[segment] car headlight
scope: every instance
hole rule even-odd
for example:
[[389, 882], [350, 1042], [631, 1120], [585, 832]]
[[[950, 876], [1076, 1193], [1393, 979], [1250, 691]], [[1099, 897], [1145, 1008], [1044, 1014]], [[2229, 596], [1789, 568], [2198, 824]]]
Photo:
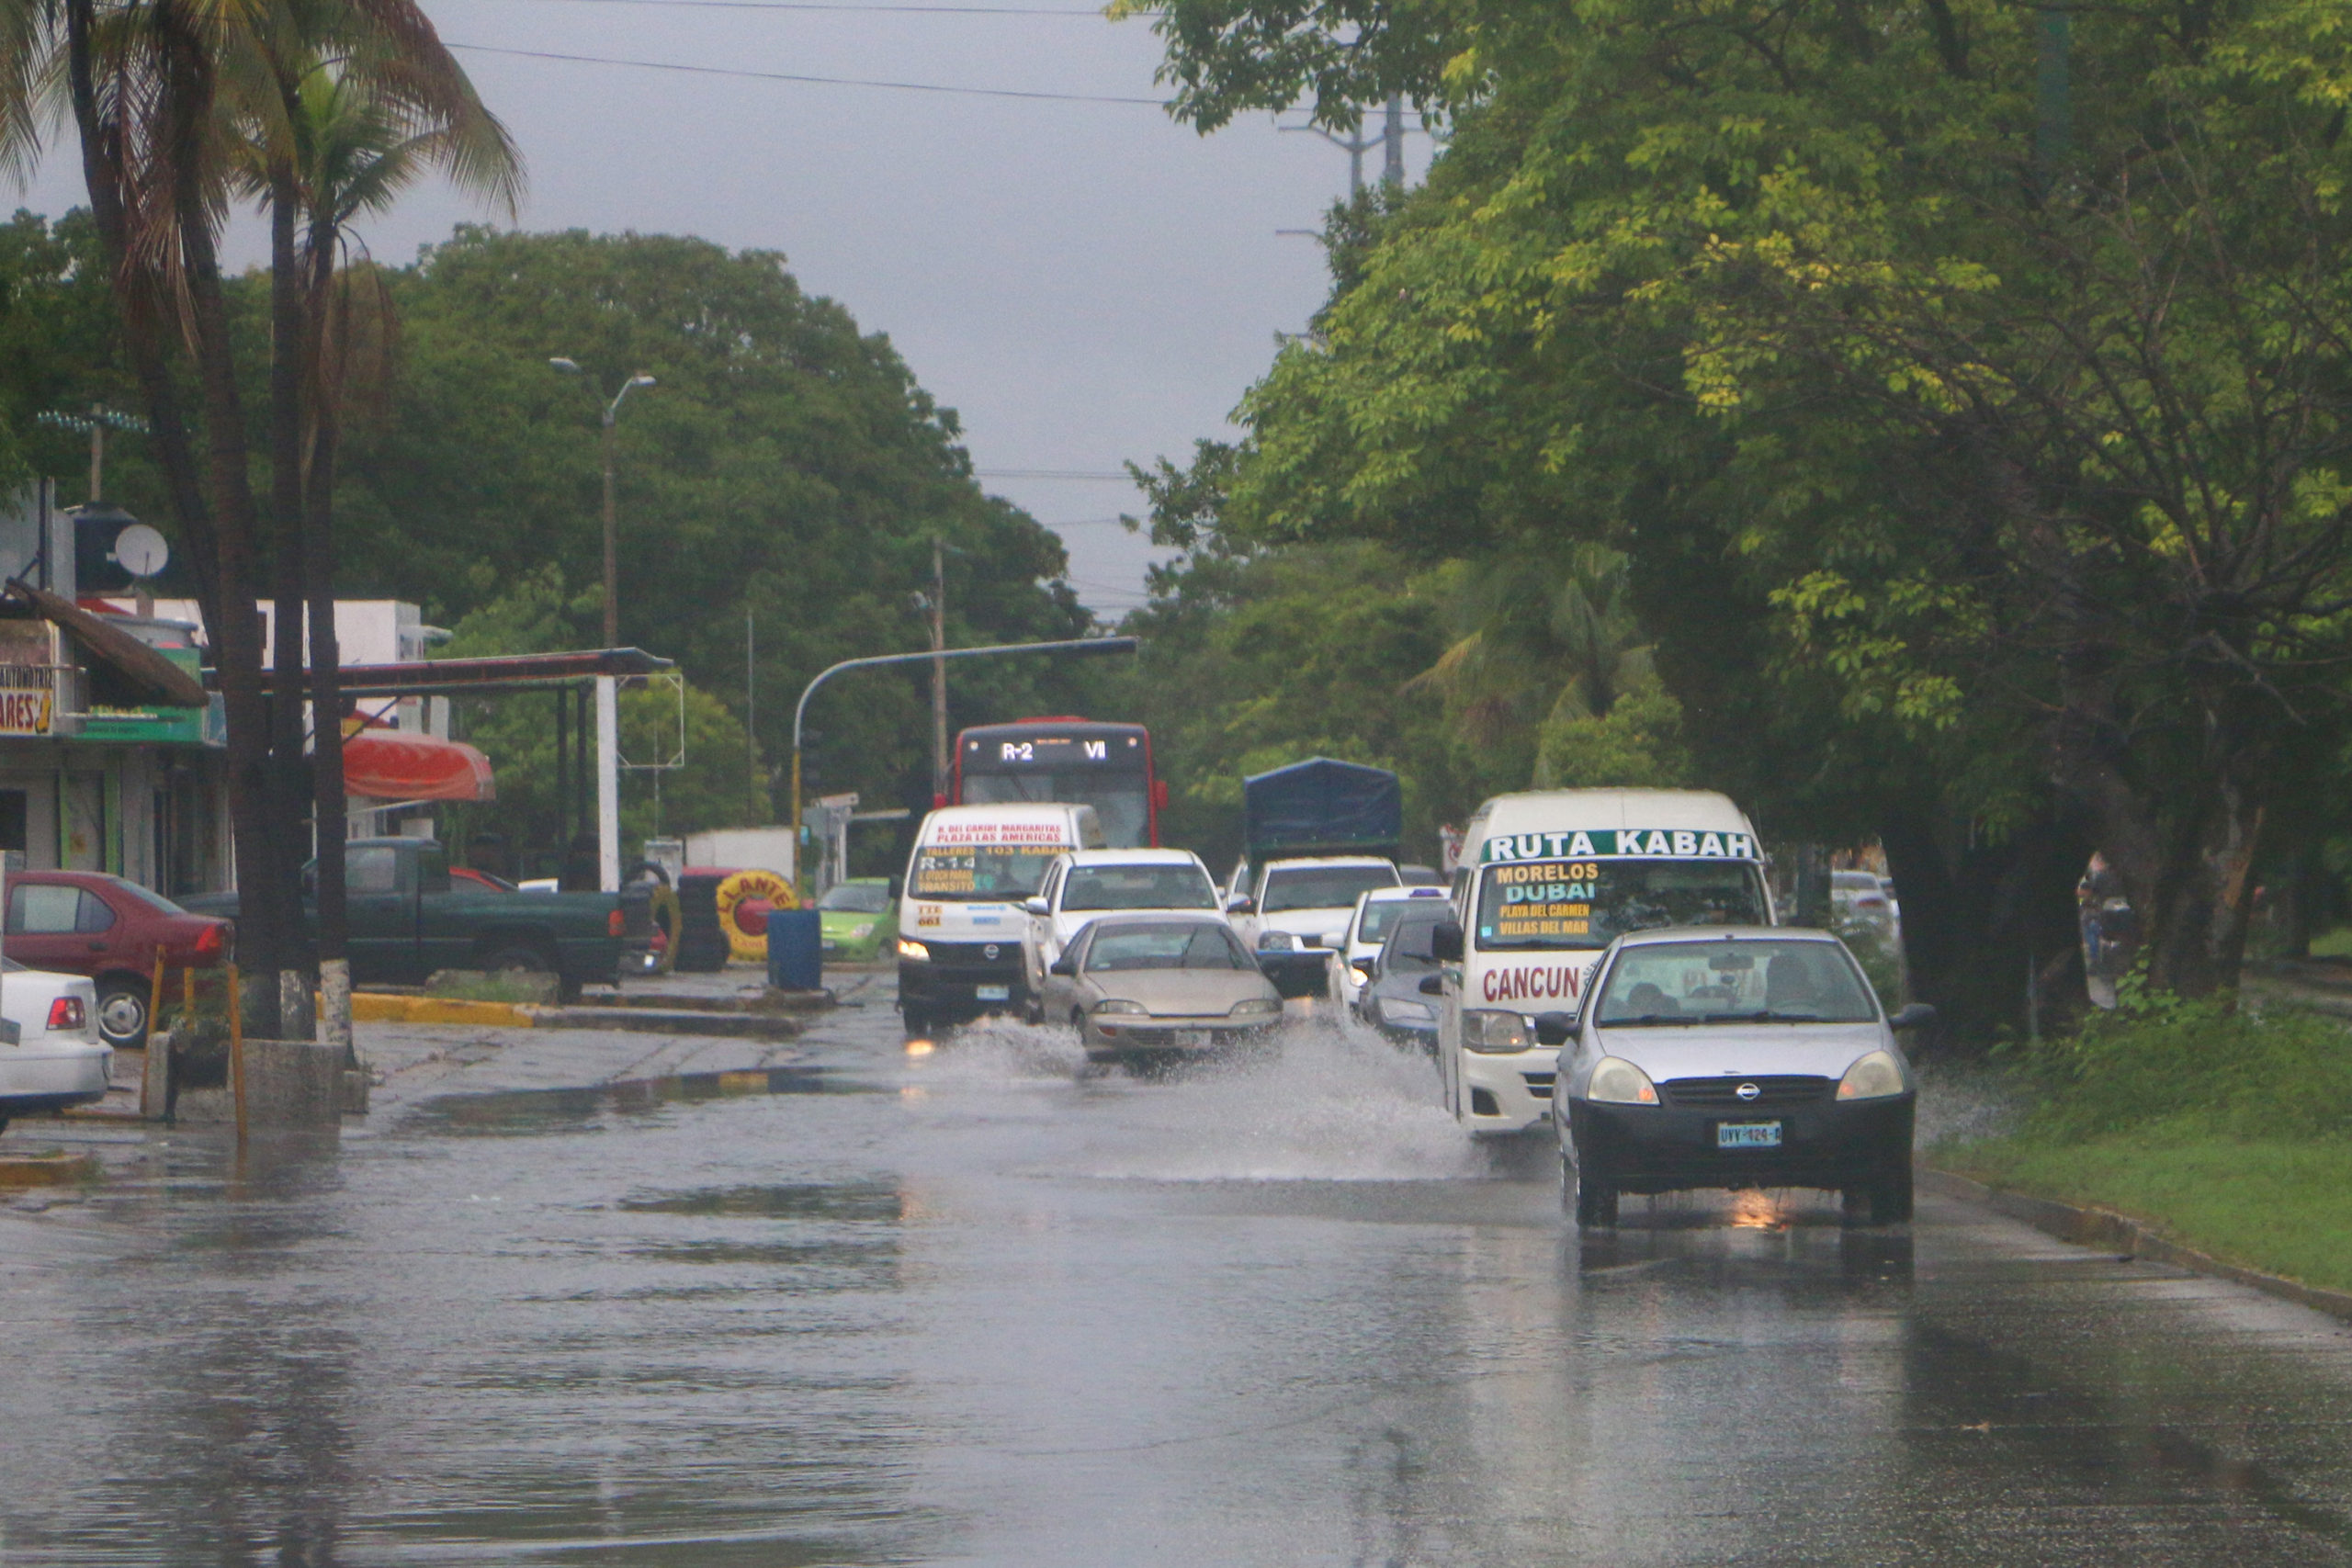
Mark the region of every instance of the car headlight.
[[1426, 1003], [1404, 998], [1381, 998], [1378, 1004], [1379, 1014], [1385, 1021], [1398, 1022], [1431, 1023], [1435, 1018], [1434, 1010]]
[[931, 956], [927, 946], [920, 942], [902, 938], [897, 942], [899, 958], [916, 961], [927, 961]]
[[1629, 1061], [1609, 1055], [1598, 1063], [1589, 1082], [1585, 1097], [1591, 1101], [1603, 1103], [1655, 1105], [1658, 1103], [1658, 1094], [1652, 1081], [1643, 1070]]
[[1263, 998], [1250, 998], [1236, 1003], [1229, 1010], [1229, 1016], [1237, 1017], [1277, 1015], [1283, 1010], [1283, 1004], [1277, 999]]
[[1099, 1001], [1090, 1010], [1095, 1014], [1148, 1014], [1148, 1010], [1142, 1003], [1126, 999], [1111, 998]]
[[1514, 1012], [1488, 1010], [1470, 1010], [1461, 1015], [1462, 1043], [1466, 1050], [1486, 1053], [1511, 1053], [1527, 1049], [1534, 1043], [1524, 1018]]
[[1257, 945], [1262, 951], [1294, 951], [1296, 946], [1296, 941], [1293, 934], [1285, 931], [1272, 931], [1261, 933]]
[[852, 928], [849, 935], [851, 940], [862, 940], [871, 935], [875, 929], [875, 922], [866, 922]]
[[1361, 965], [1350, 965], [1350, 975], [1354, 983], [1360, 987], [1370, 983], [1371, 976], [1368, 971]]
[[1858, 1059], [1846, 1070], [1838, 1087], [1836, 1099], [1842, 1101], [1892, 1097], [1905, 1092], [1905, 1083], [1900, 1064], [1889, 1050], [1880, 1049], [1870, 1052]]

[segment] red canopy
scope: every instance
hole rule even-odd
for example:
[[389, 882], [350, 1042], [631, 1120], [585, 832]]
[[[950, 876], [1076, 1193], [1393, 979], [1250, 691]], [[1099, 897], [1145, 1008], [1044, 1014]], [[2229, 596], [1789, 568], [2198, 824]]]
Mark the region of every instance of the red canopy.
[[372, 729], [347, 737], [342, 745], [346, 792], [383, 800], [490, 801], [495, 798], [493, 770], [484, 754], [469, 745], [423, 735]]

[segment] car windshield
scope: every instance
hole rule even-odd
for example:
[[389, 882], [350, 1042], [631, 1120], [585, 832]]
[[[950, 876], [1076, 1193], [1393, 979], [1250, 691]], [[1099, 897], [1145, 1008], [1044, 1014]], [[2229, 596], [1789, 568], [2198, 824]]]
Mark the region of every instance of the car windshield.
[[1282, 868], [1270, 872], [1260, 908], [1262, 913], [1351, 907], [1360, 894], [1372, 889], [1399, 886], [1396, 873], [1391, 864]]
[[1058, 804], [1092, 806], [1107, 845], [1125, 849], [1148, 845], [1150, 825], [1148, 782], [1141, 773], [1076, 770], [1016, 773], [967, 773], [963, 781], [960, 804]]
[[818, 908], [822, 911], [878, 914], [886, 910], [890, 901], [887, 884], [843, 883], [830, 889], [819, 898]]
[[1358, 927], [1352, 940], [1357, 943], [1374, 944], [1381, 942], [1408, 911], [1438, 905], [1442, 901], [1433, 895], [1426, 897], [1367, 901], [1363, 907]]
[[1624, 932], [1674, 926], [1768, 925], [1761, 880], [1752, 863], [1732, 861], [1599, 859], [1517, 862], [1487, 866], [1481, 879], [1476, 926], [1476, 945], [1483, 950], [1601, 948]]
[[1069, 872], [1061, 901], [1062, 909], [1071, 912], [1154, 908], [1212, 909], [1217, 907], [1213, 886], [1204, 873], [1189, 863], [1152, 863], [1145, 864], [1074, 866]]
[[1645, 943], [1622, 950], [1611, 968], [1598, 1004], [1597, 1021], [1601, 1027], [1658, 1027], [1734, 1022], [1870, 1022], [1879, 1016], [1866, 982], [1842, 944], [1817, 940], [1741, 939], [1735, 941]]
[[1088, 973], [1152, 970], [1251, 970], [1257, 965], [1223, 924], [1188, 923], [1113, 926], [1098, 931], [1089, 946], [1084, 967]]
[[912, 897], [940, 900], [1002, 900], [1025, 898], [1036, 893], [1051, 863], [1062, 851], [1060, 846], [956, 846], [922, 847], [916, 855], [909, 889]]

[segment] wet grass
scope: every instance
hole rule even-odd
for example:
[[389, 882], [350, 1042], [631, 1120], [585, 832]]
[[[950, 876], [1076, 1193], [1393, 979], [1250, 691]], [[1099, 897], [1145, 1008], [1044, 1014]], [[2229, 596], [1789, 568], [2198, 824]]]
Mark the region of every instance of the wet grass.
[[1996, 1136], [1962, 1134], [1935, 1146], [1934, 1162], [2004, 1189], [2116, 1210], [2220, 1258], [2331, 1289], [2352, 1289], [2352, 1031], [2332, 1019], [2286, 1012], [2267, 1015], [2127, 991], [2122, 1008], [2020, 1059], [2011, 1076], [2025, 1108], [2020, 1121]]

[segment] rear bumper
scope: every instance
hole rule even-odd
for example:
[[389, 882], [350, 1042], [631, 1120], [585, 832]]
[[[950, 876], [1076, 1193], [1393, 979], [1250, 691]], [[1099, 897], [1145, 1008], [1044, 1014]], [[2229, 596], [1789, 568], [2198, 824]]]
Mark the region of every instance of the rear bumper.
[[[1636, 1194], [1694, 1188], [1808, 1187], [1840, 1188], [1864, 1184], [1892, 1163], [1907, 1167], [1911, 1159], [1916, 1099], [1906, 1095], [1885, 1100], [1842, 1103], [1831, 1100], [1750, 1112], [1660, 1106], [1595, 1105], [1579, 1100], [1569, 1101], [1568, 1142], [1578, 1166], [1600, 1165], [1612, 1187]], [[1780, 1122], [1782, 1144], [1772, 1149], [1720, 1149], [1715, 1145], [1720, 1122]]]
[[45, 1054], [36, 1045], [24, 1048], [28, 1055], [0, 1066], [0, 1115], [22, 1115], [97, 1101], [106, 1096], [111, 1073], [111, 1051], [76, 1051]]
[[1320, 998], [1329, 994], [1329, 965], [1335, 954], [1324, 948], [1293, 950], [1258, 950], [1256, 956], [1261, 968], [1283, 998]]

